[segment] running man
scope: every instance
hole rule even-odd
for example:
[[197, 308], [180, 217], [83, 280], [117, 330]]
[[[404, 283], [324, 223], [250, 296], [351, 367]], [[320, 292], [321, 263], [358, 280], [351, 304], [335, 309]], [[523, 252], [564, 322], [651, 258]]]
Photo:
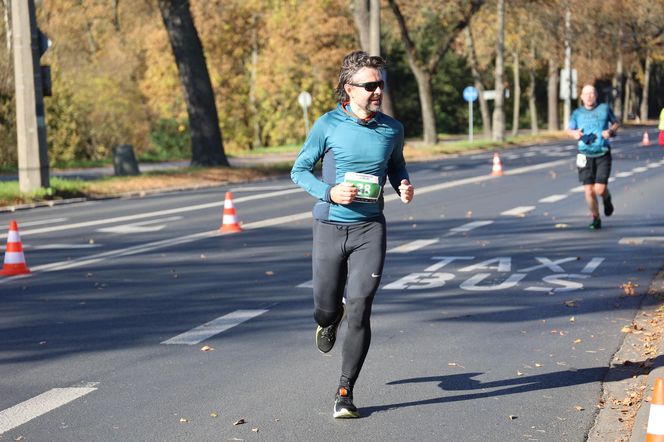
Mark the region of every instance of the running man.
[[[314, 308], [314, 318], [318, 325], [315, 336], [316, 347], [324, 354], [332, 350], [340, 323], [347, 316], [347, 332], [343, 343], [341, 374], [334, 405], [333, 418], [356, 418], [360, 415], [353, 401], [353, 390], [369, 349], [371, 337], [370, 320], [373, 299], [379, 287], [386, 253], [386, 224], [383, 212], [383, 188], [388, 179], [403, 203], [410, 203], [414, 195], [403, 155], [404, 131], [401, 123], [380, 112], [384, 83], [381, 72], [386, 62], [379, 56], [370, 56], [361, 50], [349, 54], [344, 58], [336, 91], [339, 103], [335, 109], [325, 114], [316, 121], [293, 166], [291, 173], [292, 180], [318, 200], [313, 207], [313, 248], [312, 257]], [[314, 167], [322, 159], [322, 176], [319, 180], [314, 174]]]
[[604, 214], [608, 217], [613, 214], [614, 208], [608, 186], [612, 162], [609, 139], [615, 135], [620, 125], [619, 121], [606, 103], [598, 104], [596, 88], [591, 85], [585, 85], [582, 90], [581, 97], [582, 105], [573, 112], [568, 125], [567, 134], [576, 140], [578, 148], [577, 159], [578, 176], [584, 187], [585, 199], [592, 215], [592, 221], [588, 226], [589, 230], [601, 229], [601, 221], [597, 196], [603, 197]]

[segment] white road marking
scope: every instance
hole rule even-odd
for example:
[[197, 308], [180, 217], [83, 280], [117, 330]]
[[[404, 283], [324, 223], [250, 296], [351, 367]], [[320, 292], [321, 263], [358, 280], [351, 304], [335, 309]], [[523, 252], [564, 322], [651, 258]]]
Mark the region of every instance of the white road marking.
[[[53, 218], [51, 219], [41, 220], [21, 222], [17, 221], [19, 228], [34, 226], [39, 225], [50, 224], [67, 221], [67, 218]], [[6, 227], [0, 227], [1, 230], [8, 230], [8, 226]]]
[[568, 197], [568, 195], [566, 194], [555, 194], [541, 199], [537, 202], [544, 203], [554, 203], [564, 199]]
[[439, 242], [439, 238], [433, 238], [435, 239], [430, 239], [416, 240], [402, 245], [394, 248], [387, 251], [387, 253], [408, 253], [422, 248], [435, 243]]
[[[31, 269], [33, 275], [38, 272], [55, 271], [71, 268], [79, 267], [113, 258], [138, 254], [176, 245], [192, 242], [225, 234], [216, 230], [196, 233], [178, 238], [157, 241], [122, 249], [105, 252], [95, 255], [33, 267]], [[224, 201], [217, 202], [160, 211], [101, 220], [95, 220], [72, 225], [55, 227], [50, 229], [37, 229], [20, 233], [24, 236], [25, 232], [36, 234], [59, 230], [96, 225], [161, 215], [185, 212], [223, 206]], [[284, 224], [292, 224], [298, 221], [311, 219], [311, 211], [304, 212], [241, 225], [244, 230], [256, 229]], [[466, 178], [423, 187], [417, 189], [418, 195], [470, 184], [478, 183], [498, 178], [488, 174], [486, 175]], [[552, 162], [512, 169], [503, 175], [515, 175], [567, 164], [568, 160], [558, 160]], [[266, 194], [253, 195], [234, 199], [234, 202], [240, 202], [271, 197], [305, 191], [299, 188]], [[384, 196], [385, 203], [398, 200], [399, 196], [394, 194]], [[0, 279], [0, 285], [16, 278], [25, 277], [25, 275], [18, 275]]]
[[251, 186], [243, 187], [232, 188], [229, 190], [235, 193], [245, 192], [252, 191], [260, 191], [277, 190], [292, 189], [292, 184], [287, 185], [273, 186], [266, 186], [262, 187], [258, 186], [249, 187]]
[[257, 309], [255, 310], [239, 310], [220, 317], [167, 340], [160, 343], [162, 344], [175, 345], [195, 345], [211, 337], [269, 311], [264, 309]]
[[55, 388], [0, 412], [0, 434], [7, 432], [31, 420], [90, 393], [96, 390], [98, 383], [86, 383], [85, 385], [66, 388]]
[[591, 274], [595, 270], [604, 262], [605, 258], [603, 257], [595, 257], [582, 269], [581, 273], [587, 274]]
[[[82, 227], [87, 227], [117, 223], [149, 218], [160, 216], [182, 213], [190, 213], [197, 210], [204, 210], [217, 207], [223, 207], [225, 202], [222, 197], [221, 201], [190, 206], [186, 206], [158, 211], [141, 213], [133, 215], [129, 215], [112, 218], [107, 218], [82, 222], [79, 223], [28, 230], [22, 230], [20, 233], [22, 238], [31, 234], [47, 233], [57, 231], [76, 229]], [[298, 187], [291, 189], [263, 194], [245, 196], [233, 199], [235, 205], [247, 201], [259, 199], [270, 198], [303, 191]], [[6, 234], [1, 234], [0, 238], [6, 238]]]
[[619, 240], [619, 244], [626, 245], [640, 245], [646, 242], [664, 242], [664, 236], [650, 236], [648, 237], [624, 237]]
[[633, 172], [621, 172], [614, 175], [618, 178], [623, 178], [628, 177], [633, 175]]
[[502, 211], [501, 215], [508, 216], [520, 216], [535, 209], [535, 206], [520, 206], [503, 212]]
[[475, 221], [467, 223], [457, 227], [452, 228], [445, 236], [447, 237], [452, 236], [456, 234], [462, 233], [466, 233], [474, 229], [488, 225], [492, 224], [495, 221], [491, 220], [486, 220], [482, 221]]
[[661, 164], [659, 163], [650, 163], [645, 167], [652, 168], [657, 168], [661, 166]]
[[98, 229], [97, 232], [108, 233], [126, 234], [137, 233], [143, 233], [159, 231], [166, 227], [166, 224], [152, 225], [154, 224], [180, 220], [182, 216], [174, 216], [176, 217], [161, 218], [128, 224], [124, 224]]
[[582, 185], [574, 188], [570, 189], [570, 192], [575, 193], [580, 193], [585, 191], [584, 186]]
[[635, 173], [642, 173], [647, 171], [649, 169], [646, 167], [638, 167], [631, 170]]
[[313, 288], [313, 280], [309, 280], [296, 286], [296, 287], [301, 288]]
[[100, 247], [100, 244], [61, 244], [56, 243], [52, 244], [37, 246], [23, 245], [24, 250], [59, 250], [82, 249], [86, 249]]

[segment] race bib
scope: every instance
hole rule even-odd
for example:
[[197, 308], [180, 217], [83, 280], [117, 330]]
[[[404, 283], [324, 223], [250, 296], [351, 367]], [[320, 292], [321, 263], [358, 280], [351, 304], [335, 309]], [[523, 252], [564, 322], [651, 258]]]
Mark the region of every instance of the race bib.
[[578, 153], [576, 159], [576, 164], [578, 168], [585, 168], [587, 164], [587, 158], [584, 154]]
[[380, 195], [381, 187], [380, 188], [378, 177], [373, 175], [350, 172], [347, 172], [344, 177], [344, 181], [352, 184], [359, 190], [354, 200], [355, 202], [370, 203], [375, 203]]

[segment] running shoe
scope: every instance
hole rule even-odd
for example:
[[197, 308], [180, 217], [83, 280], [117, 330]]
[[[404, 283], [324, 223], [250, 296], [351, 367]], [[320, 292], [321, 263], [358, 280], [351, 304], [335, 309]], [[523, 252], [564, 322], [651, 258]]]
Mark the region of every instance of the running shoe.
[[592, 230], [596, 230], [601, 229], [601, 220], [599, 216], [598, 217], [594, 217], [592, 222], [588, 225], [588, 229]]
[[353, 403], [353, 397], [352, 392], [350, 388], [341, 386], [338, 390], [336, 395], [333, 416], [335, 418], [357, 418], [360, 416], [358, 410]]
[[608, 217], [612, 215], [614, 211], [614, 207], [612, 203], [612, 199], [610, 194], [608, 193], [607, 192], [607, 196], [603, 198], [604, 212], [604, 214]]
[[325, 327], [318, 326], [316, 330], [315, 340], [317, 348], [323, 353], [328, 353], [333, 347], [336, 341], [336, 339], [338, 328], [345, 316], [345, 305], [342, 305], [342, 310], [338, 320], [329, 326]]

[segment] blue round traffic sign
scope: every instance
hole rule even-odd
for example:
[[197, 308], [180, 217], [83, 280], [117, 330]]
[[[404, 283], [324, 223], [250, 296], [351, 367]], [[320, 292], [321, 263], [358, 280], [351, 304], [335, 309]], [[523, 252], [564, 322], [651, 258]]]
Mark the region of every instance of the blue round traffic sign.
[[472, 86], [467, 86], [463, 91], [463, 97], [465, 101], [475, 101], [478, 97], [478, 92], [476, 88]]

